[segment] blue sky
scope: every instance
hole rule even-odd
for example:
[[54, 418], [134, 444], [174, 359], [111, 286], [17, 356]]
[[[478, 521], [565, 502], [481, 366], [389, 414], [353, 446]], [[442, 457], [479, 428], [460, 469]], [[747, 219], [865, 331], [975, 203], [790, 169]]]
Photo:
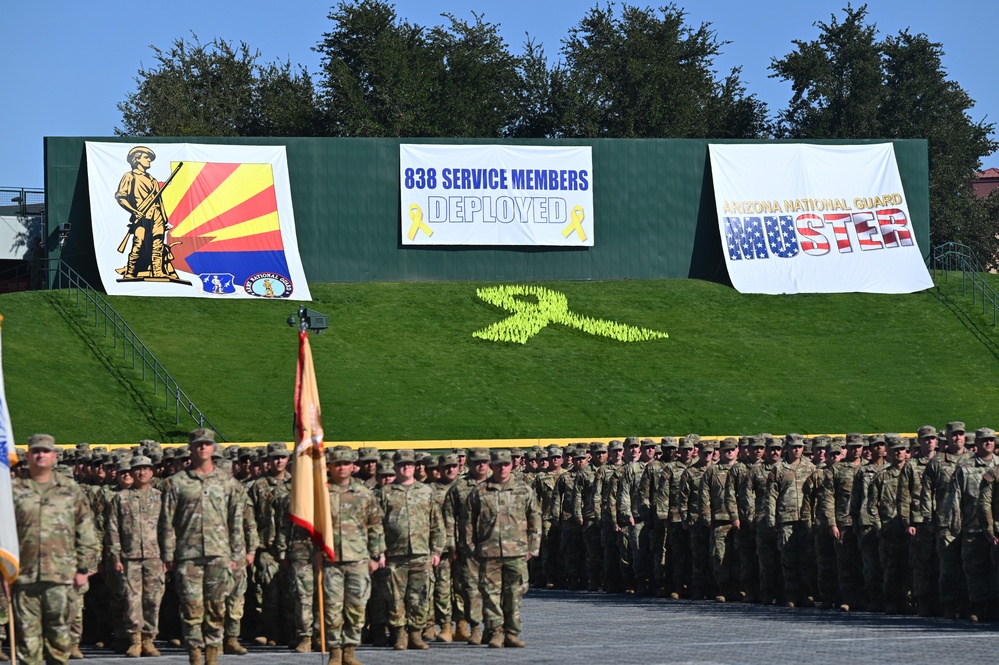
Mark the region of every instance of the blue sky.
[[[96, 0], [75, 3], [39, 0], [14, 3], [4, 10], [4, 34], [0, 44], [0, 73], [4, 99], [0, 106], [0, 140], [4, 153], [0, 166], [0, 187], [41, 187], [44, 183], [43, 136], [109, 136], [121, 120], [116, 106], [135, 85], [133, 80], [140, 66], [154, 63], [149, 45], [167, 48], [173, 39], [197, 34], [204, 43], [215, 37], [245, 42], [261, 52], [265, 62], [279, 57], [318, 71], [319, 57], [310, 49], [328, 27], [329, 2], [290, 0], [283, 2], [208, 0], [131, 5]], [[731, 41], [716, 62], [720, 73], [740, 64], [749, 89], [770, 105], [771, 114], [787, 105], [790, 86], [768, 77], [770, 60], [793, 50], [792, 39], [812, 40], [818, 32], [813, 23], [840, 14], [846, 0], [748, 2], [728, 0], [704, 0], [686, 5], [690, 23], [711, 22], [721, 40]], [[943, 44], [948, 72], [977, 102], [971, 117], [999, 121], [999, 68], [993, 50], [999, 3], [962, 0], [949, 3], [870, 1], [869, 14], [883, 36], [907, 28]], [[445, 0], [399, 0], [395, 6], [399, 17], [427, 27], [441, 23], [444, 11], [471, 20], [473, 10], [500, 27], [500, 32], [515, 52], [520, 52], [526, 33], [543, 45], [549, 58], [558, 58], [562, 39], [594, 3], [568, 0], [480, 0], [474, 3]], [[999, 166], [999, 153], [984, 158], [984, 167]]]

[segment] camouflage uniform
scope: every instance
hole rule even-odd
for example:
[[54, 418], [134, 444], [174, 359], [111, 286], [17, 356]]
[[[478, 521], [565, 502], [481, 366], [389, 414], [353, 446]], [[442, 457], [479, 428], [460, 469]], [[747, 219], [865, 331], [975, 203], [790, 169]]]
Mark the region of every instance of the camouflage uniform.
[[935, 546], [935, 536], [931, 524], [926, 522], [920, 501], [923, 475], [932, 458], [912, 458], [903, 471], [904, 481], [908, 486], [911, 503], [909, 528], [915, 528], [915, 536], [909, 539], [909, 561], [912, 572], [913, 594], [919, 605], [920, 615], [929, 616], [937, 599], [937, 580], [939, 569]]
[[651, 578], [651, 563], [650, 559], [651, 545], [651, 530], [646, 532], [644, 518], [640, 511], [640, 484], [647, 462], [636, 460], [626, 465], [620, 481], [617, 503], [618, 521], [622, 528], [627, 530], [631, 564], [631, 572], [639, 592], [647, 591], [649, 579]]
[[951, 612], [966, 596], [965, 579], [961, 573], [961, 543], [960, 534], [952, 531], [950, 523], [945, 513], [946, 499], [949, 485], [958, 465], [969, 458], [970, 454], [966, 451], [961, 453], [938, 452], [927, 465], [923, 475], [920, 497], [920, 507], [922, 511], [924, 523], [932, 525], [936, 532], [936, 548], [939, 565], [938, 589], [940, 600], [945, 606], [945, 614], [949, 605]]
[[704, 521], [700, 505], [700, 489], [704, 474], [711, 463], [700, 460], [686, 469], [681, 479], [678, 496], [679, 508], [685, 528], [689, 534], [691, 570], [691, 597], [696, 600], [705, 598], [712, 585], [712, 575], [710, 565], [710, 526]]
[[883, 459], [881, 463], [864, 463], [857, 469], [853, 483], [850, 510], [857, 536], [858, 545], [863, 565], [864, 588], [867, 594], [869, 611], [881, 611], [883, 600], [883, 575], [879, 549], [880, 545], [875, 521], [869, 506], [870, 496], [870, 486], [874, 478], [885, 466]]
[[189, 649], [222, 646], [226, 597], [232, 587], [231, 562], [245, 558], [243, 515], [244, 504], [239, 484], [226, 472], [216, 467], [210, 473], [200, 474], [189, 469], [172, 475], [165, 491], [159, 529], [164, 563], [176, 564], [183, 636]]
[[805, 564], [810, 552], [810, 534], [802, 513], [804, 501], [803, 485], [814, 469], [814, 465], [805, 458], [793, 463], [781, 460], [772, 471], [768, 482], [769, 494], [767, 509], [767, 520], [770, 527], [776, 530], [783, 574], [785, 596], [789, 605], [803, 603], [808, 581], [804, 577]]
[[73, 643], [69, 624], [72, 599], [73, 580], [75, 573], [89, 573], [97, 568], [99, 550], [88, 505], [77, 483], [53, 473], [51, 481], [40, 484], [29, 478], [14, 478], [12, 492], [15, 518], [20, 550], [20, 572], [12, 586], [14, 616], [17, 626], [16, 634], [18, 659], [26, 665], [39, 665], [43, 662], [67, 663]]
[[729, 491], [728, 480], [734, 464], [714, 464], [705, 471], [701, 484], [699, 502], [702, 521], [710, 527], [710, 552], [713, 576], [718, 600], [730, 599], [736, 596], [734, 565], [736, 557], [734, 544], [735, 540], [735, 530], [733, 530], [733, 520], [738, 519], [738, 510], [735, 500], [735, 495]]
[[280, 566], [276, 544], [280, 523], [278, 511], [289, 494], [291, 478], [287, 472], [282, 480], [270, 475], [254, 480], [248, 491], [253, 506], [258, 530], [259, 545], [254, 562], [257, 591], [255, 635], [265, 636], [276, 643], [281, 641], [281, 628], [291, 614], [292, 608], [291, 595], [288, 591], [288, 572]]
[[[245, 611], [245, 598], [248, 586], [248, 573], [247, 562], [245, 556], [234, 560], [235, 567], [232, 572], [232, 589], [226, 597], [225, 607], [226, 615], [224, 626], [224, 636], [234, 642], [240, 635], [242, 619]], [[253, 506], [243, 483], [237, 482], [233, 485], [241, 505], [244, 536], [243, 551], [248, 554], [254, 554], [259, 548], [259, 540]]]
[[879, 555], [883, 575], [882, 592], [888, 613], [895, 613], [904, 607], [910, 586], [907, 577], [907, 541], [906, 526], [910, 520], [911, 499], [902, 466], [892, 463], [885, 466], [874, 478], [870, 485], [868, 507], [875, 530], [879, 537]]
[[365, 618], [365, 608], [371, 592], [371, 580], [368, 561], [380, 559], [385, 549], [382, 515], [375, 493], [358, 480], [352, 479], [345, 485], [329, 484], [331, 510], [333, 525], [333, 544], [336, 561], [331, 563], [324, 558], [323, 574], [324, 606], [327, 646], [332, 649], [359, 646]]
[[824, 480], [825, 484], [820, 499], [820, 512], [824, 514], [824, 521], [831, 529], [834, 525], [839, 532], [839, 538], [834, 541], [837, 566], [837, 584], [839, 595], [838, 601], [847, 609], [858, 609], [864, 605], [861, 578], [862, 564], [857, 535], [852, 514], [850, 509], [854, 483], [859, 465], [846, 461], [841, 461], [832, 465]]
[[[649, 555], [653, 585], [656, 592], [660, 595], [668, 589], [668, 572], [666, 568], [666, 531], [668, 520], [660, 519], [656, 512], [655, 499], [659, 491], [659, 485], [663, 477], [665, 463], [659, 460], [652, 460], [646, 466], [639, 484], [638, 497], [639, 501], [638, 510], [650, 532], [650, 548]], [[676, 439], [672, 439], [671, 447], [676, 448]]]
[[543, 517], [543, 525], [541, 559], [541, 567], [546, 583], [552, 586], [558, 581], [561, 567], [561, 558], [559, 520], [555, 516], [557, 512], [554, 505], [556, 499], [555, 490], [559, 478], [568, 471], [559, 467], [556, 471], [540, 472], [535, 482], [535, 490]]
[[106, 528], [107, 558], [113, 568], [118, 562], [124, 566], [123, 577], [126, 603], [125, 628], [129, 634], [141, 633], [144, 638], [155, 639], [159, 631], [159, 612], [164, 590], [165, 576], [158, 539], [157, 529], [162, 506], [162, 493], [150, 487], [146, 490], [123, 490], [115, 494], [108, 511]]
[[992, 543], [987, 537], [985, 525], [978, 509], [979, 492], [984, 474], [995, 468], [999, 460], [994, 454], [986, 460], [977, 455], [959, 464], [955, 472], [948, 492], [945, 516], [949, 524], [948, 529], [952, 534], [960, 534], [961, 544], [961, 560], [972, 615], [984, 621], [985, 605], [996, 598], [996, 579], [991, 561]]
[[570, 589], [582, 589], [585, 575], [585, 548], [583, 543], [582, 528], [574, 519], [573, 512], [575, 497], [576, 480], [583, 467], [575, 466], [557, 479], [552, 505], [553, 510], [557, 512], [557, 519], [560, 541], [561, 559], [563, 566], [563, 576]]
[[442, 523], [445, 529], [445, 549], [438, 567], [434, 570], [433, 589], [433, 611], [428, 617], [428, 626], [433, 626], [435, 622], [440, 625], [450, 624], [453, 618], [454, 596], [454, 569], [451, 555], [455, 552], [454, 543], [448, 540], [446, 530], [446, 522], [443, 518], [443, 511], [447, 495], [455, 481], [447, 482], [442, 479], [430, 485], [433, 493], [434, 501], [441, 510], [442, 516]]
[[681, 481], [690, 464], [677, 459], [664, 465], [657, 484], [654, 499], [656, 518], [664, 524], [666, 556], [664, 567], [668, 569], [670, 595], [679, 598], [690, 585], [690, 542], [689, 533], [685, 527], [681, 510], [679, 496]]
[[281, 565], [286, 567], [288, 590], [291, 596], [293, 641], [297, 647], [302, 648], [310, 644], [318, 621], [316, 609], [316, 576], [312, 561], [312, 557], [316, 550], [312, 537], [306, 529], [292, 523], [290, 519], [290, 493], [280, 497], [278, 534], [275, 541], [275, 549]]
[[[526, 558], [538, 555], [540, 546], [541, 518], [534, 496], [529, 487], [512, 479], [502, 483], [491, 479], [477, 486], [467, 497], [468, 515], [467, 546], [481, 562], [480, 577], [486, 631], [494, 635], [518, 636], [522, 629], [520, 617], [521, 600], [527, 589]], [[502, 460], [503, 450], [495, 458]]]
[[573, 517], [577, 525], [581, 525], [585, 554], [585, 572], [588, 583], [587, 590], [594, 591], [599, 590], [603, 567], [603, 554], [601, 542], [598, 487], [596, 476], [600, 468], [588, 464], [577, 474], [573, 493], [574, 497]]
[[753, 467], [763, 463], [750, 464], [742, 461], [736, 463], [728, 474], [728, 493], [734, 497], [736, 504], [736, 516], [741, 524], [735, 536], [735, 543], [739, 567], [739, 590], [749, 602], [754, 601], [758, 594], [759, 581], [758, 562], [756, 551], [757, 520], [752, 482]]
[[482, 623], [482, 601], [478, 586], [479, 572], [479, 564], [471, 550], [466, 549], [463, 535], [467, 519], [466, 500], [469, 494], [479, 482], [467, 474], [458, 478], [451, 486], [445, 498], [443, 509], [443, 516], [445, 536], [445, 547], [456, 552], [457, 556], [452, 569], [456, 572], [454, 581], [457, 593], [461, 598], [460, 612], [454, 617], [456, 621], [466, 621], [475, 627]]
[[393, 603], [389, 616], [389, 625], [400, 630], [405, 627], [410, 633], [423, 630], [428, 617], [430, 596], [431, 556], [440, 556], [445, 544], [444, 531], [440, 509], [433, 500], [432, 490], [427, 485], [417, 482], [406, 485], [398, 482], [383, 487], [380, 504], [383, 513], [387, 564]]

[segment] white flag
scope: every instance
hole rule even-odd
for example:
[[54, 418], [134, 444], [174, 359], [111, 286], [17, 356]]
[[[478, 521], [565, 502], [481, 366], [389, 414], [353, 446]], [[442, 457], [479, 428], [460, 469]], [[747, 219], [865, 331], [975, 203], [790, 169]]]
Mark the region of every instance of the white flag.
[[[10, 455], [14, 453], [14, 440], [3, 380], [2, 365], [2, 354], [0, 354], [0, 572], [8, 583], [13, 582], [19, 571], [19, 546], [13, 505]], [[0, 325], [4, 317], [0, 315]]]

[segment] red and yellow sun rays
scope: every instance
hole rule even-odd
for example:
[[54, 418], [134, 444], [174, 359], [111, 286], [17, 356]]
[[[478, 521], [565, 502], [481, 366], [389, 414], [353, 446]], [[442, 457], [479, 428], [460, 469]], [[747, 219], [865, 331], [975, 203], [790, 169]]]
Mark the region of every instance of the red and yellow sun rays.
[[173, 229], [168, 237], [170, 242], [181, 242], [173, 247], [174, 265], [178, 270], [193, 272], [187, 264], [187, 258], [197, 252], [284, 251], [278, 219], [273, 172], [270, 164], [248, 164], [186, 162], [162, 196]]

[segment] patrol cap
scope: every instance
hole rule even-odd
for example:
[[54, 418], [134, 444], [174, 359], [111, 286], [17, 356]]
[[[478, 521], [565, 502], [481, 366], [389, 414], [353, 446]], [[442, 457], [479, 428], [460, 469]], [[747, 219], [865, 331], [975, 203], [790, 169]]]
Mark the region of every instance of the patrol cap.
[[216, 444], [215, 433], [212, 429], [200, 428], [194, 430], [189, 433], [189, 445], [194, 445], [201, 442], [208, 442], [214, 445]]
[[785, 435], [784, 439], [785, 445], [792, 446], [804, 446], [804, 439], [802, 435], [795, 433], [790, 433]]
[[38, 433], [30, 436], [28, 440], [28, 450], [46, 450], [50, 452], [57, 452], [54, 437], [48, 434]]
[[863, 446], [865, 442], [864, 434], [856, 432], [846, 434], [846, 446]]
[[600, 453], [608, 453], [608, 448], [607, 444], [600, 442], [591, 442], [590, 446], [590, 450], [591, 454]]
[[924, 425], [919, 428], [917, 432], [917, 437], [920, 439], [934, 437], [938, 437], [938, 432], [936, 428], [931, 425]]
[[649, 438], [641, 439], [641, 447], [644, 448], [656, 447], [657, 443], [653, 439]]
[[514, 448], [510, 450], [512, 458], [514, 458], [514, 459], [523, 457], [523, 452], [520, 448]]
[[90, 444], [86, 442], [80, 442], [75, 445], [75, 449], [79, 451], [90, 452]]
[[180, 460], [189, 459], [190, 457], [190, 452], [188, 447], [175, 448], [174, 459]]
[[903, 442], [901, 435], [897, 433], [886, 433], [884, 436], [886, 444], [889, 448], [893, 448], [897, 444]]
[[556, 445], [551, 445], [546, 450], [546, 454], [547, 458], [559, 457], [563, 456], [564, 452], [562, 448]]
[[826, 435], [820, 435], [812, 438], [812, 442], [813, 448], [828, 448], [831, 444], [831, 438]]
[[395, 475], [395, 470], [393, 465], [391, 461], [381, 460], [378, 463], [376, 470], [376, 475], [380, 476], [384, 476]]
[[539, 453], [535, 449], [530, 449], [524, 452], [524, 456], [525, 460], [532, 461], [537, 461]]
[[497, 449], [492, 451], [490, 456], [492, 464], [505, 464], [512, 463], [512, 455], [510, 450], [504, 449]]
[[975, 441], [989, 440], [990, 439], [994, 441], [996, 438], [996, 434], [995, 430], [991, 428], [984, 427], [976, 430], [975, 435]]
[[150, 158], [151, 161], [155, 160], [156, 156], [153, 150], [144, 146], [135, 146], [127, 154], [126, 161], [130, 164], [132, 163], [134, 158], [139, 154], [147, 154]]
[[766, 448], [766, 443], [761, 437], [757, 436], [747, 436], [748, 442], [748, 447], [753, 448]]
[[681, 437], [678, 444], [678, 449], [683, 450], [690, 450], [695, 448], [694, 442], [687, 437]]
[[455, 448], [451, 450], [460, 457], [466, 457], [467, 459], [467, 450], [464, 448]]
[[172, 448], [167, 448], [163, 450], [163, 454], [162, 455], [164, 460], [168, 460], [173, 459], [176, 452], [176, 448], [170, 447]]
[[712, 440], [701, 440], [700, 443], [701, 450], [704, 452], [713, 452], [716, 448], [716, 442]]
[[131, 463], [131, 459], [127, 458], [122, 458], [117, 461], [115, 465], [118, 472], [124, 472], [126, 471], [130, 472], [132, 468]]
[[132, 457], [130, 464], [133, 470], [140, 467], [152, 467], [153, 465], [151, 458], [141, 455], [137, 455]]
[[751, 437], [745, 436], [740, 436], [738, 439], [738, 444], [737, 444], [739, 448], [747, 448], [749, 444], [749, 438]]
[[771, 449], [778, 449], [783, 448], [783, 440], [774, 438], [772, 436], [766, 440], [766, 448]]
[[354, 451], [349, 449], [340, 449], [334, 448], [328, 452], [328, 460], [331, 464], [344, 463], [352, 463], [356, 460], [356, 455]]
[[588, 457], [588, 448], [584, 446], [581, 446], [574, 449], [572, 456], [575, 459], [580, 459]]
[[884, 434], [875, 434], [870, 437], [868, 441], [870, 446], [877, 445], [886, 445], [886, 440]]
[[101, 445], [100, 446], [96, 446], [92, 448], [92, 452], [99, 453], [106, 453], [108, 450], [107, 446]]
[[361, 447], [358, 451], [358, 455], [357, 462], [362, 463], [377, 462], [379, 458], [378, 455], [378, 449], [374, 447]]
[[418, 465], [423, 465], [425, 466], [431, 461], [432, 457], [430, 453], [423, 451], [415, 453], [415, 463]]
[[266, 451], [267, 457], [289, 457], [291, 454], [284, 442], [273, 441], [267, 444]]
[[617, 450], [619, 451], [624, 449], [624, 443], [620, 440], [614, 439], [609, 442], [608, 447], [608, 451], [613, 451]]
[[430, 457], [424, 459], [423, 464], [429, 470], [438, 468], [438, 458], [432, 455], [428, 456]]
[[908, 450], [909, 448], [908, 442], [899, 436], [899, 437], [890, 441], [889, 450]]
[[[467, 458], [471, 463], [490, 462], [490, 454], [488, 448], [472, 448]], [[551, 456], [551, 452], [549, 449], [549, 456]], [[561, 452], [559, 451], [558, 455], [560, 456]]]
[[733, 437], [728, 437], [722, 440], [718, 448], [721, 451], [730, 451], [738, 449], [738, 444], [737, 440]]
[[416, 455], [414, 451], [410, 449], [402, 449], [395, 452], [392, 459], [395, 464], [406, 463], [416, 464]]
[[964, 422], [960, 421], [952, 421], [947, 423], [946, 428], [948, 433], [954, 433], [958, 432], [962, 433], [966, 432], [966, 426]]
[[691, 433], [686, 436], [685, 440], [692, 445], [690, 446], [695, 448], [700, 441], [700, 436], [695, 433]]
[[441, 467], [452, 465], [459, 466], [459, 459], [457, 454], [452, 452], [441, 454], [438, 458], [438, 466]]
[[667, 436], [661, 438], [661, 445], [663, 449], [673, 449], [678, 448], [678, 442], [677, 437]]

